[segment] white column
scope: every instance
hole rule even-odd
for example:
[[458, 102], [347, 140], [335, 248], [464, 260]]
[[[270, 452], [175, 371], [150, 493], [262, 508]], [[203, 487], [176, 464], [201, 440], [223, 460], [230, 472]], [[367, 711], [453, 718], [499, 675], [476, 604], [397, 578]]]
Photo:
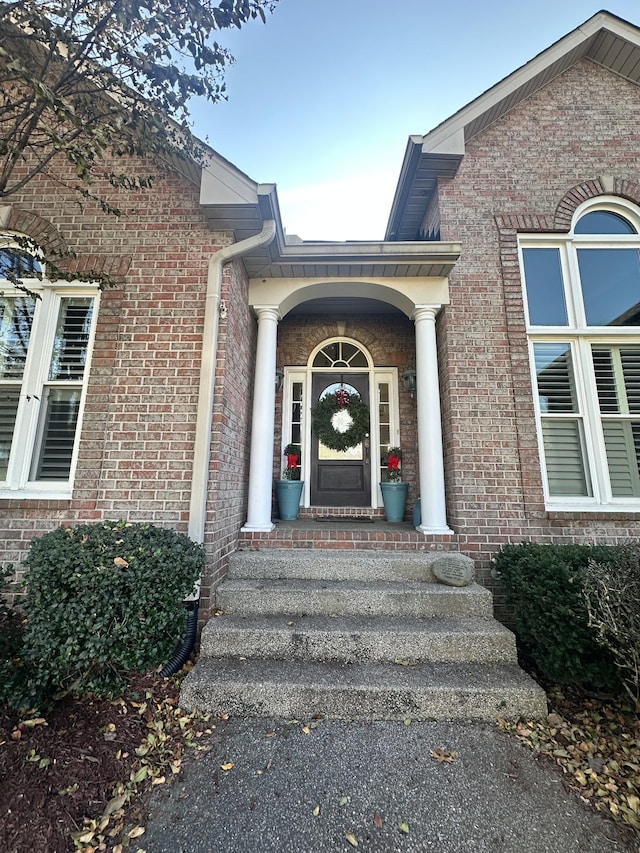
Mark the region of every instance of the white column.
[[275, 419], [275, 386], [277, 325], [280, 318], [278, 308], [271, 306], [259, 306], [255, 308], [258, 320], [257, 350], [254, 377], [254, 394], [252, 420], [248, 501], [248, 516], [243, 531], [271, 531], [276, 526], [272, 523], [271, 516], [273, 472], [273, 450]]
[[421, 523], [417, 530], [426, 534], [448, 534], [453, 533], [447, 525], [446, 514], [442, 434], [437, 352], [435, 321], [439, 306], [417, 306], [412, 315], [415, 325], [416, 347], [416, 380], [419, 468], [419, 480], [421, 507]]

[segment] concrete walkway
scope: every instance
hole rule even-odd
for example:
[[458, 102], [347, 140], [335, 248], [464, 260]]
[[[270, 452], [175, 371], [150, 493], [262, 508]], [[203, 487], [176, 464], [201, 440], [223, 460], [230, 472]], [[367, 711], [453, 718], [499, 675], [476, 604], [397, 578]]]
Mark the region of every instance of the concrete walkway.
[[[305, 734], [303, 722], [233, 719], [218, 723], [209, 752], [187, 765], [175, 784], [153, 792], [146, 834], [136, 842], [148, 853], [240, 853], [352, 851], [360, 851], [424, 853], [636, 853], [637, 847], [624, 841], [617, 827], [590, 810], [578, 797], [563, 790], [561, 775], [538, 760], [515, 740], [484, 724], [410, 722], [319, 722]], [[220, 766], [234, 763], [227, 772]]]

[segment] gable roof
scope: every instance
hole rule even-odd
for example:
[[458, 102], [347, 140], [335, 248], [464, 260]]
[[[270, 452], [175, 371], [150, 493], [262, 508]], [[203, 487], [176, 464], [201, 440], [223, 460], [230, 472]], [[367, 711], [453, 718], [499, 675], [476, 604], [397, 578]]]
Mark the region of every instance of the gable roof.
[[581, 60], [588, 59], [636, 84], [640, 84], [640, 29], [609, 12], [602, 10], [488, 90], [424, 136], [414, 135], [409, 138], [389, 218], [385, 240], [397, 241], [424, 239], [421, 228], [425, 212], [440, 177], [454, 177], [464, 154], [465, 144], [514, 107]]

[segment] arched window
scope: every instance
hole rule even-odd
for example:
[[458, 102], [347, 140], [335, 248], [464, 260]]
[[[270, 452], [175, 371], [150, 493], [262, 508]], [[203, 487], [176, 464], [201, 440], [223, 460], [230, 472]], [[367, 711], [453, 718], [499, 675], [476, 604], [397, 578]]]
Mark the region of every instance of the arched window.
[[321, 348], [314, 358], [313, 363], [313, 368], [368, 368], [368, 362], [365, 353], [353, 343], [338, 340], [328, 343]]
[[38, 259], [34, 254], [21, 252], [14, 248], [0, 248], [0, 279], [7, 279], [10, 275], [30, 278], [42, 274], [42, 265]]
[[[5, 488], [11, 496], [27, 492], [47, 498], [54, 492], [69, 493], [87, 375], [97, 293], [96, 286], [66, 282], [54, 283], [40, 277], [43, 268], [37, 256], [6, 245], [0, 251], [0, 496]], [[22, 288], [16, 287], [16, 276]]]
[[602, 507], [640, 509], [640, 211], [622, 200], [611, 198], [588, 202], [576, 211], [573, 230], [566, 237], [555, 235], [520, 235], [520, 247], [536, 406], [548, 504], [554, 506]]

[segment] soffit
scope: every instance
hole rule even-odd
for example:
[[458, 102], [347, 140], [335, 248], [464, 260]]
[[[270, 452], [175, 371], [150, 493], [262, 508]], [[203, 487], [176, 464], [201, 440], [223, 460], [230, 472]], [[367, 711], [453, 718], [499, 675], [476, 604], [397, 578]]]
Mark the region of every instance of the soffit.
[[428, 277], [447, 277], [460, 254], [460, 245], [453, 243], [386, 243], [382, 242], [350, 243], [306, 243], [283, 245], [276, 239], [272, 243], [245, 255], [243, 260], [250, 279], [271, 278], [347, 278]]
[[636, 84], [640, 84], [640, 29], [607, 12], [600, 12], [487, 91], [424, 136], [410, 136], [386, 232], [386, 240], [416, 240], [421, 238], [421, 228], [427, 206], [440, 177], [453, 177], [464, 154], [465, 144], [516, 106], [581, 60], [588, 59]]

